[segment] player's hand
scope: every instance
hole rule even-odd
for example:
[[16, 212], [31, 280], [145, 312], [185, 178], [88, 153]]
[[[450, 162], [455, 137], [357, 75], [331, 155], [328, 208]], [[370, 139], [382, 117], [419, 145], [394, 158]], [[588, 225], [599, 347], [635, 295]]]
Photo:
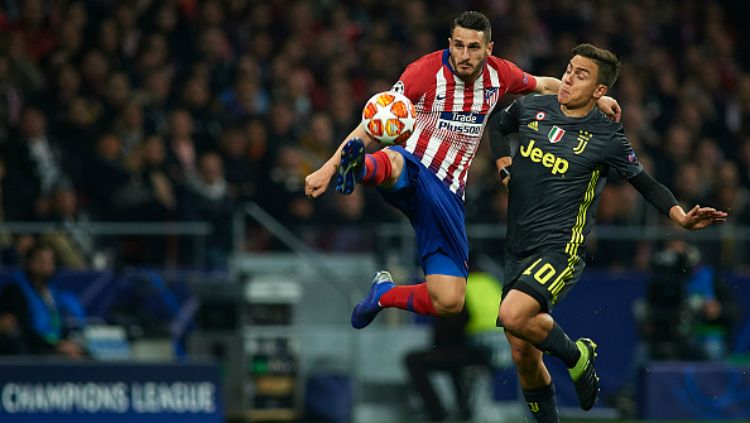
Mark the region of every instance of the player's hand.
[[17, 318], [13, 314], [7, 313], [2, 313], [0, 316], [0, 334], [10, 334], [19, 330], [19, 324]]
[[717, 299], [711, 299], [706, 301], [703, 305], [703, 314], [708, 321], [713, 321], [717, 319], [721, 316], [722, 309], [721, 304]]
[[726, 212], [720, 211], [710, 207], [701, 207], [697, 205], [690, 210], [690, 211], [686, 213], [684, 217], [680, 223], [683, 228], [690, 230], [699, 230], [718, 222], [726, 222], [728, 214]]
[[326, 163], [326, 164], [314, 172], [308, 175], [305, 179], [305, 193], [308, 198], [313, 199], [318, 197], [326, 191], [332, 178], [337, 168], [333, 164]]
[[512, 162], [512, 158], [508, 156], [503, 156], [496, 159], [495, 163], [498, 171], [498, 175], [507, 193], [509, 189], [510, 174], [507, 169], [511, 166]]
[[621, 117], [621, 108], [617, 101], [613, 98], [608, 96], [602, 96], [597, 102], [597, 107], [611, 119], [615, 122], [619, 122]]
[[71, 341], [67, 340], [61, 340], [56, 347], [57, 352], [62, 355], [71, 358], [79, 359], [84, 357], [84, 352], [82, 348], [75, 343]]

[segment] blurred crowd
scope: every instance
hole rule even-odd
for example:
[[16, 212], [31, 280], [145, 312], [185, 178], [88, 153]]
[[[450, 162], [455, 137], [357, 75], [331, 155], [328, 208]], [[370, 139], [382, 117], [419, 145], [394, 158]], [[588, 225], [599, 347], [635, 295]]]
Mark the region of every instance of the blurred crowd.
[[[741, 32], [742, 6], [730, 1], [582, 0], [541, 1], [403, 0], [316, 1], [308, 0], [1, 0], [0, 5], [0, 137], [1, 219], [7, 221], [50, 221], [66, 224], [96, 221], [208, 221], [215, 229], [206, 242], [206, 266], [223, 266], [232, 246], [231, 217], [235, 209], [249, 200], [257, 203], [316, 247], [328, 251], [372, 250], [377, 237], [361, 223], [394, 222], [398, 217], [370, 190], [358, 190], [350, 197], [329, 194], [312, 203], [303, 196], [304, 176], [323, 162], [359, 120], [361, 106], [372, 93], [390, 88], [406, 65], [423, 54], [446, 47], [451, 20], [463, 9], [482, 10], [493, 22], [494, 55], [510, 59], [532, 74], [560, 76], [573, 46], [584, 41], [611, 49], [623, 57], [624, 71], [612, 94], [623, 105], [625, 130], [644, 165], [688, 205], [705, 203], [731, 212], [731, 225], [750, 222], [750, 56], [747, 31]], [[505, 200], [485, 146], [474, 163], [467, 193], [468, 222], [505, 223]], [[598, 220], [604, 224], [657, 223], [657, 217], [629, 186], [614, 180], [601, 199]], [[180, 239], [118, 244], [116, 253], [136, 262], [189, 263], [189, 247]], [[104, 239], [72, 230], [62, 230], [56, 240], [72, 258], [64, 264], [90, 265], [96, 252], [112, 246]], [[604, 241], [591, 247], [603, 266], [647, 266], [648, 247], [630, 243], [628, 253], [609, 257]], [[250, 225], [246, 235], [248, 249], [275, 249], [273, 238]], [[0, 236], [10, 263], [28, 241], [27, 235]], [[722, 248], [721, 260], [737, 261], [739, 242]]]

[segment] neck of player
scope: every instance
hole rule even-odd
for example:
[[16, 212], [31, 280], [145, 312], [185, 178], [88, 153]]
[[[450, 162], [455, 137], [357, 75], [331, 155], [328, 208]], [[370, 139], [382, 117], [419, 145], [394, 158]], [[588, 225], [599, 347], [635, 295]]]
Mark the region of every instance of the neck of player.
[[584, 117], [589, 114], [596, 104], [596, 100], [592, 98], [588, 103], [580, 105], [568, 104], [560, 104], [560, 108], [564, 115], [568, 117], [577, 118]]

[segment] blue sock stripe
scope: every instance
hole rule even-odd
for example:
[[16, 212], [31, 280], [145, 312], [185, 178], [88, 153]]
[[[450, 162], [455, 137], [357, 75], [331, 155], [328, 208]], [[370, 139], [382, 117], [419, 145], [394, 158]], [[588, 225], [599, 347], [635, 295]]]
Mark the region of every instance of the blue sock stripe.
[[367, 161], [372, 164], [372, 170], [370, 171], [367, 170], [367, 166], [364, 166], [365, 170], [364, 171], [364, 175], [362, 179], [363, 181], [367, 181], [369, 180], [376, 174], [377, 170], [377, 162], [371, 154], [366, 154], [365, 159]]
[[405, 162], [404, 165], [395, 184], [391, 188], [394, 192], [404, 188], [408, 186], [409, 182], [409, 174], [408, 167]]
[[406, 306], [408, 310], [413, 312], [415, 311], [414, 308], [413, 304], [414, 298], [414, 294], [412, 291], [409, 296], [407, 301]]

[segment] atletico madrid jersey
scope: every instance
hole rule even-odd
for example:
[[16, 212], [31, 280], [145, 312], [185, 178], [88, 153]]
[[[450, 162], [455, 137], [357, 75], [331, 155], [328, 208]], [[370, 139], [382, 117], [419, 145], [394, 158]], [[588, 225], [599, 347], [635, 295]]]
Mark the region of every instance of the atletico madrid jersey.
[[488, 57], [479, 76], [471, 83], [464, 83], [454, 72], [449, 60], [449, 50], [445, 49], [425, 55], [408, 66], [392, 90], [406, 95], [415, 105], [417, 115], [414, 133], [406, 142], [405, 149], [419, 159], [423, 165], [437, 176], [449, 190], [463, 199], [468, 170], [478, 148], [487, 119], [501, 97], [507, 93], [525, 93], [535, 90], [536, 84], [534, 77], [524, 72], [511, 62], [492, 56]]

